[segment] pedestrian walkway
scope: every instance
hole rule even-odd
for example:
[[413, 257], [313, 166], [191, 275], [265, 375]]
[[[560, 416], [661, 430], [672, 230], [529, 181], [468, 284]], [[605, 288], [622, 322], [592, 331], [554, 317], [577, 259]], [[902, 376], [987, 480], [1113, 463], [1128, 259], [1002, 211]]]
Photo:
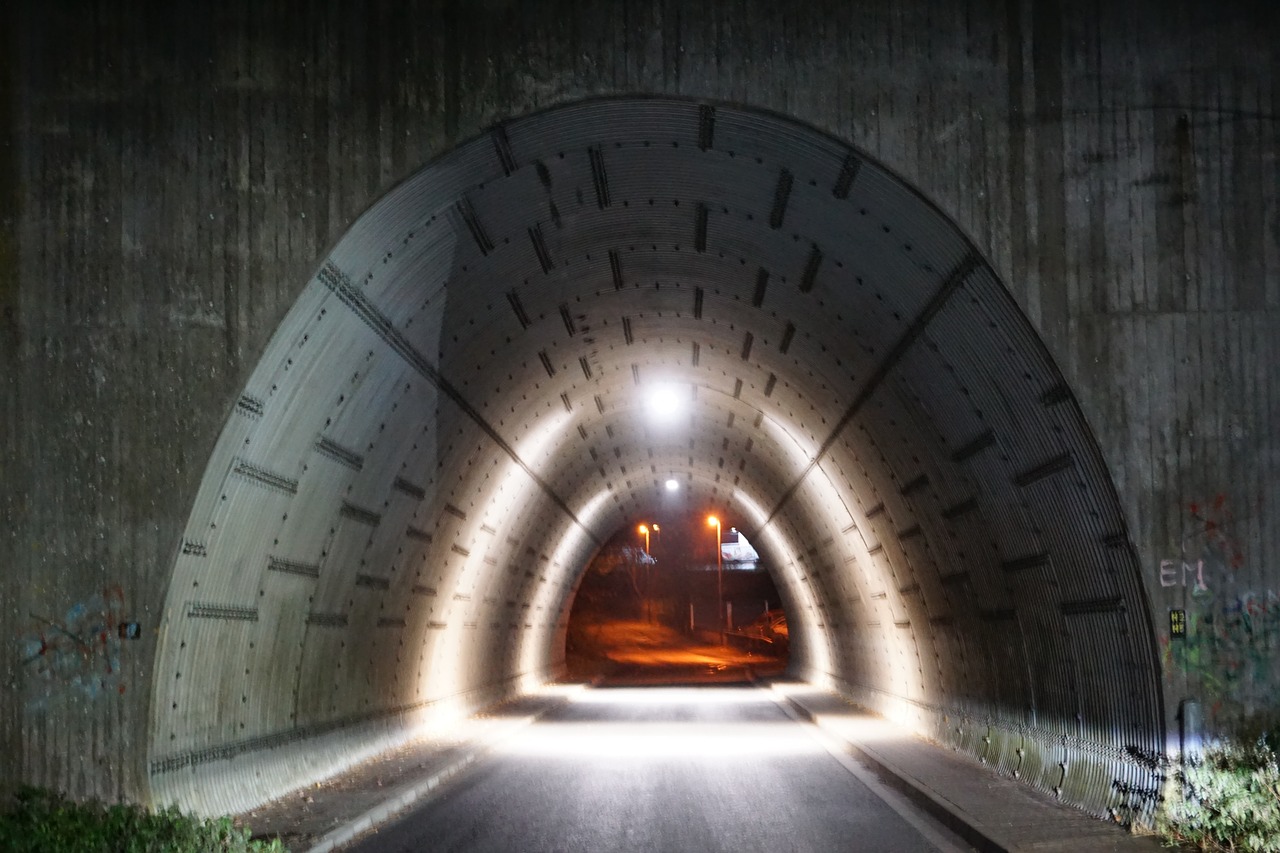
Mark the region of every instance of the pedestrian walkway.
[[1034, 851], [1040, 853], [1118, 852], [1151, 853], [1167, 849], [1155, 837], [1134, 835], [1117, 825], [1098, 820], [1031, 787], [1001, 776], [977, 761], [923, 740], [882, 719], [857, 708], [835, 693], [820, 690], [804, 683], [774, 683], [773, 690], [801, 716], [848, 744], [856, 756], [875, 769], [885, 782], [899, 790], [980, 851]]

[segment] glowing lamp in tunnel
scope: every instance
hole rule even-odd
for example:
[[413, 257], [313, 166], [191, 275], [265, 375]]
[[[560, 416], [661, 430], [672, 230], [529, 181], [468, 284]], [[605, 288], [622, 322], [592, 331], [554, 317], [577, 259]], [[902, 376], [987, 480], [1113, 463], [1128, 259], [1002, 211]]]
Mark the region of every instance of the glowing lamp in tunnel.
[[688, 404], [687, 388], [674, 383], [659, 382], [647, 387], [643, 396], [648, 419], [653, 423], [660, 426], [672, 426], [687, 412]]
[[679, 488], [679, 482], [674, 478], [668, 478], [665, 482], [665, 489], [669, 492], [676, 492]]

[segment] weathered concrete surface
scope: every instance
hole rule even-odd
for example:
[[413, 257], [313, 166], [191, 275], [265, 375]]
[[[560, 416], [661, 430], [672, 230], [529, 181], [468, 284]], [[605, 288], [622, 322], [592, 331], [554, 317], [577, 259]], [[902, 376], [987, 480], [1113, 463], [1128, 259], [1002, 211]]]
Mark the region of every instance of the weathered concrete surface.
[[[0, 63], [0, 143], [0, 360], [7, 368], [0, 374], [3, 402], [0, 411], [0, 480], [4, 485], [0, 505], [4, 510], [5, 525], [0, 537], [3, 570], [0, 574], [0, 620], [7, 641], [16, 627], [15, 608], [20, 582], [16, 562], [21, 536], [19, 513], [24, 504], [20, 497], [27, 489], [13, 454], [17, 441], [20, 405], [19, 364], [18, 244], [17, 235], [18, 194], [14, 80], [14, 63]], [[17, 701], [0, 701], [0, 754], [10, 756], [18, 754], [21, 725]], [[18, 660], [13, 648], [7, 645], [0, 657], [0, 682], [8, 695], [16, 688]], [[5, 51], [12, 55], [17, 42], [16, 28], [9, 25], [13, 16], [11, 11], [0, 11], [0, 32], [4, 33]]]
[[[1157, 5], [1113, 10], [1030, 3], [799, 5], [743, 3], [695, 13], [678, 3], [338, 7], [222, 5], [203, 10], [14, 3], [0, 13], [11, 49], [0, 61], [0, 141], [10, 140], [0, 166], [0, 352], [3, 357], [4, 603], [3, 754], [18, 759], [7, 776], [110, 797], [148, 798], [149, 721], [159, 719], [156, 657], [166, 595], [216, 442], [275, 331], [321, 261], [359, 213], [427, 161], [499, 121], [589, 95], [647, 91], [742, 102], [792, 115], [870, 152], [950, 216], [990, 262], [1052, 352], [1099, 443], [1137, 554], [1162, 663], [1166, 724], [1183, 696], [1203, 700], [1212, 722], [1273, 706], [1277, 688], [1277, 519], [1280, 302], [1275, 15], [1243, 6]], [[144, 623], [141, 641], [83, 635], [123, 618]], [[471, 687], [507, 690], [484, 675], [488, 647], [474, 647]], [[1186, 608], [1193, 636], [1169, 639], [1168, 609]], [[253, 658], [229, 631], [214, 653]], [[350, 681], [345, 701], [383, 700]], [[796, 540], [823, 525], [794, 518]], [[1086, 647], [1106, 656], [1109, 637], [1099, 632]], [[341, 376], [308, 387], [327, 396]], [[335, 659], [315, 646], [315, 667]], [[508, 660], [491, 672], [521, 671]]]

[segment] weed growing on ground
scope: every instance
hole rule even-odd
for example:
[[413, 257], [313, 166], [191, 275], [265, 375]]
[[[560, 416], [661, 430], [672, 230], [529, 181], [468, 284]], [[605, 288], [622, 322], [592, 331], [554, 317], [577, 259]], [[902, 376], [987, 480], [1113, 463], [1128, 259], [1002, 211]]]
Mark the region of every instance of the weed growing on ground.
[[1280, 851], [1280, 725], [1265, 728], [1255, 727], [1243, 737], [1223, 742], [1206, 750], [1202, 757], [1175, 770], [1173, 777], [1176, 787], [1166, 804], [1156, 828], [1170, 841], [1197, 845], [1200, 849], [1257, 853]]
[[204, 819], [182, 814], [176, 807], [154, 812], [135, 805], [105, 805], [99, 802], [75, 803], [52, 791], [25, 786], [18, 791], [0, 817], [0, 850], [24, 853], [62, 850], [89, 853], [277, 853], [288, 853], [280, 841], [254, 841], [247, 828], [235, 826], [230, 817]]

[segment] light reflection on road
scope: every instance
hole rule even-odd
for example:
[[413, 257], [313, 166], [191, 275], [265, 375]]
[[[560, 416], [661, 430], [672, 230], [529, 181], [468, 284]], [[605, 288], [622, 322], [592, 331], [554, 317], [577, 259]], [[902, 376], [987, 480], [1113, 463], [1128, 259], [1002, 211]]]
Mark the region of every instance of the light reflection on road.
[[820, 754], [825, 748], [811, 735], [799, 726], [775, 723], [721, 723], [711, 728], [704, 722], [586, 722], [582, 723], [540, 723], [496, 747], [499, 754], [572, 762], [625, 760], [629, 761], [714, 760], [718, 762], [755, 761], [761, 758]]
[[675, 687], [627, 687], [587, 690], [582, 690], [569, 697], [572, 703], [585, 705], [654, 706], [691, 705], [695, 706], [767, 704], [774, 701], [768, 693], [760, 689], [751, 688], [679, 686]]

